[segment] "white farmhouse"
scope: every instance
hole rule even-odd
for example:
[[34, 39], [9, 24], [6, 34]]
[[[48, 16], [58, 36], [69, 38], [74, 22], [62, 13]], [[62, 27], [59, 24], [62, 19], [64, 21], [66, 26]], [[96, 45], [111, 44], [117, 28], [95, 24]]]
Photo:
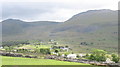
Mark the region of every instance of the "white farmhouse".
[[116, 63], [112, 61], [108, 58], [107, 58], [105, 63]]
[[2, 45], [0, 48], [1, 49], [3, 49]]
[[82, 54], [82, 53], [78, 55], [81, 57], [85, 56], [85, 54]]
[[60, 55], [63, 57], [65, 57], [65, 54]]
[[71, 59], [77, 58], [77, 55], [75, 54], [71, 54], [67, 55], [67, 58], [73, 58]]
[[52, 52], [50, 53], [54, 54], [58, 56], [58, 53]]

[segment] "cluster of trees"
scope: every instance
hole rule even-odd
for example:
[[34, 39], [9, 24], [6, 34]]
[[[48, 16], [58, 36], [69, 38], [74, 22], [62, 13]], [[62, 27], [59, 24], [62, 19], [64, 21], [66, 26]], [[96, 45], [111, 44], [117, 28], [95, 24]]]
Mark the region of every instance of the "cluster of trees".
[[111, 57], [112, 55], [112, 61], [115, 61], [113, 62], [118, 63], [120, 59], [116, 54], [112, 54]]
[[28, 50], [26, 49], [18, 49], [17, 52], [28, 52]]
[[51, 54], [50, 49], [48, 48], [41, 48], [40, 51], [41, 54]]
[[11, 46], [9, 46], [5, 48], [6, 51], [10, 53], [13, 49], [13, 47]]
[[17, 41], [3, 41], [2, 43], [2, 47], [5, 47], [5, 50], [10, 53], [13, 49], [13, 45], [14, 46], [22, 44], [31, 44], [27, 41], [29, 40], [21, 40]]
[[[93, 50], [91, 55], [87, 54], [86, 55], [87, 58], [91, 60], [94, 60], [99, 62], [102, 61], [106, 61], [107, 57], [106, 56], [107, 52], [103, 50], [98, 49], [94, 49], [96, 50]], [[120, 58], [115, 54], [112, 54], [111, 57], [112, 57], [112, 61], [115, 61], [113, 62], [118, 63]]]
[[89, 57], [90, 60], [102, 61], [106, 61], [106, 59], [107, 59], [105, 55], [106, 55], [107, 52], [103, 50], [96, 49], [94, 50], [93, 50], [91, 55]]
[[9, 46], [22, 44], [30, 44], [28, 40], [25, 41], [23, 40], [19, 41], [3, 41], [2, 44], [3, 48], [5, 46]]

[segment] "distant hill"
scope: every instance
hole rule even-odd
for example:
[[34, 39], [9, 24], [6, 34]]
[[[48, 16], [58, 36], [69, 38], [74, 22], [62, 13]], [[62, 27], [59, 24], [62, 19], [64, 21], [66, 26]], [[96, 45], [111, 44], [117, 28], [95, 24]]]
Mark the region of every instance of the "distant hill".
[[[117, 37], [118, 31], [118, 25], [117, 12], [119, 11], [116, 11], [104, 9], [105, 10], [91, 10], [77, 14], [72, 17], [66, 21], [64, 22], [57, 22], [45, 21], [27, 22], [19, 20], [13, 19], [7, 19], [3, 21], [2, 22], [3, 40], [18, 40], [25, 39], [29, 40], [38, 39], [45, 40], [54, 39], [61, 43], [68, 44], [73, 48], [75, 48], [74, 51], [78, 51], [80, 52], [84, 50], [84, 51], [88, 51], [92, 48], [95, 48], [104, 49], [108, 51], [117, 51], [117, 45], [118, 35]], [[85, 44], [80, 44], [83, 42], [85, 42]]]
[[[33, 27], [33, 28], [39, 26], [39, 27], [43, 27], [43, 26], [45, 27], [46, 26], [56, 25], [56, 24], [59, 24], [57, 22], [50, 22], [50, 21], [36, 21], [36, 22], [25, 22], [17, 19], [7, 19], [7, 20], [2, 21], [2, 27], [3, 27], [2, 29], [3, 29], [3, 35], [6, 35], [6, 36], [8, 35], [9, 37], [10, 35], [16, 35], [17, 34], [25, 33], [25, 31], [28, 31], [26, 30], [27, 28]], [[32, 29], [31, 29], [32, 30]], [[9, 34], [9, 35], [8, 34]]]

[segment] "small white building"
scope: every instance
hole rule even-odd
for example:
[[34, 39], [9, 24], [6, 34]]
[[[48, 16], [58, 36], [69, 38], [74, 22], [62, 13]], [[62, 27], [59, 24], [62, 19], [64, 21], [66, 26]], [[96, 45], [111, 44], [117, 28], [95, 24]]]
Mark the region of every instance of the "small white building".
[[62, 49], [67, 51], [68, 53], [69, 48], [62, 48]]
[[79, 54], [80, 57], [83, 57], [87, 54], [81, 54], [83, 53]]
[[67, 58], [73, 58], [71, 59], [77, 58], [77, 55], [75, 54], [69, 54], [68, 53]]
[[65, 57], [65, 54], [60, 55], [63, 57]]
[[116, 63], [112, 61], [111, 61], [108, 57], [105, 62], [106, 63]]
[[2, 45], [0, 48], [1, 49], [3, 49]]
[[58, 53], [52, 52], [51, 53], [58, 56]]

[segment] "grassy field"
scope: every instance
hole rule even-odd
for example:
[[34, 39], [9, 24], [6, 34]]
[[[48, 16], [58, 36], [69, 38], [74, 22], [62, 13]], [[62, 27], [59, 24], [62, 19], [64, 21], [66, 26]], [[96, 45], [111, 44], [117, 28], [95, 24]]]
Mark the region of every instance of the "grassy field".
[[[36, 46], [35, 45], [24, 45], [25, 46], [19, 47], [19, 48], [28, 48], [28, 49], [40, 49], [40, 48], [50, 48], [51, 47], [51, 45], [36, 45]], [[38, 48], [36, 48], [37, 46]], [[18, 47], [17, 47], [18, 48]]]
[[54, 60], [44, 59], [40, 59], [28, 58], [14, 57], [10, 57], [2, 56], [2, 67], [74, 67], [72, 66], [77, 67], [102, 67], [100, 66], [95, 66], [88, 64], [78, 63], [72, 62], [60, 61]]
[[79, 63], [71, 62], [59, 61], [46, 59], [40, 59], [28, 58], [14, 57], [10, 57], [2, 56], [2, 65], [90, 65], [88, 64]]

